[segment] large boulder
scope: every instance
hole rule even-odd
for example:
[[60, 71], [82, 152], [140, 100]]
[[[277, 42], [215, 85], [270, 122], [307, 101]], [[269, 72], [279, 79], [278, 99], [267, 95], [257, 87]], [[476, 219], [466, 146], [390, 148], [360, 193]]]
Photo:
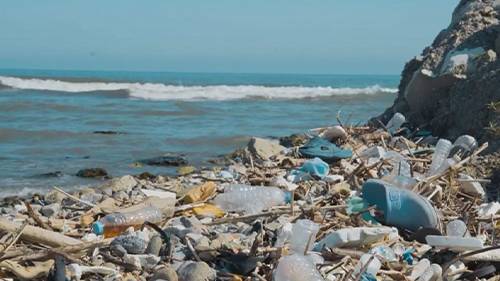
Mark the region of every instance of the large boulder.
[[409, 61], [402, 72], [398, 95], [393, 105], [381, 115], [371, 120], [372, 125], [379, 125], [377, 119], [385, 124], [397, 112], [403, 113], [411, 124], [418, 128], [431, 130], [436, 135], [454, 140], [458, 136], [465, 134], [473, 135], [481, 142], [490, 142], [489, 151], [494, 151], [500, 148], [500, 63], [498, 59], [500, 52], [500, 27], [499, 22], [500, 0], [461, 0], [453, 13], [450, 25], [439, 33], [431, 45], [423, 50], [422, 54]]

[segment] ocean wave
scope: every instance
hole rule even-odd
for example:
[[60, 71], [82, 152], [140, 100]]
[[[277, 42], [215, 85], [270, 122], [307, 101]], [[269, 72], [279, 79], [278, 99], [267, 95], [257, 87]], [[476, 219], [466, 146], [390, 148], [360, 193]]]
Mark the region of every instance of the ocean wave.
[[226, 85], [192, 86], [169, 85], [158, 83], [132, 83], [110, 82], [73, 82], [49, 79], [8, 77], [9, 76], [0, 76], [0, 84], [11, 88], [37, 90], [53, 91], [74, 93], [83, 92], [114, 91], [127, 91], [129, 97], [150, 100], [229, 100], [253, 98], [276, 99], [298, 99], [356, 95], [370, 95], [396, 93], [397, 89], [383, 87], [376, 85], [360, 88], [341, 87], [343, 88], [327, 87], [280, 86], [276, 87], [253, 85], [248, 85], [232, 86]]

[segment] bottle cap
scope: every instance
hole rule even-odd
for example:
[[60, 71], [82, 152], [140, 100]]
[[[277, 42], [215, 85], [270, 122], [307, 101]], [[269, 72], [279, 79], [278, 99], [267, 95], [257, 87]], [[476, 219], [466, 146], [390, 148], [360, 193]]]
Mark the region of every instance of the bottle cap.
[[291, 203], [292, 201], [292, 197], [293, 195], [292, 194], [294, 193], [290, 192], [285, 192], [285, 203]]
[[104, 231], [104, 226], [102, 222], [99, 221], [95, 222], [92, 226], [92, 231], [97, 235], [102, 235]]

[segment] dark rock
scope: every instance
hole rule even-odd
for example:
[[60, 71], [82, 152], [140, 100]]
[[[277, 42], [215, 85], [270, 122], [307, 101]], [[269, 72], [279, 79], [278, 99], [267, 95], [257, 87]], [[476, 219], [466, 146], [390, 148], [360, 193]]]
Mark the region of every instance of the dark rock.
[[60, 177], [64, 176], [63, 172], [59, 171], [53, 171], [55, 172], [50, 172], [37, 175], [37, 177], [47, 178], [51, 178]]
[[86, 178], [107, 178], [110, 176], [109, 175], [106, 170], [105, 170], [101, 168], [87, 168], [85, 169], [79, 170], [76, 175], [76, 176]]
[[189, 163], [188, 162], [184, 156], [180, 155], [163, 155], [165, 156], [153, 157], [155, 158], [144, 159], [137, 162], [139, 162], [146, 165], [155, 166], [179, 166], [186, 165]]
[[156, 178], [156, 175], [152, 174], [148, 172], [144, 172], [140, 174], [135, 177], [142, 180], [152, 180]]
[[61, 209], [61, 205], [58, 203], [52, 203], [54, 204], [47, 205], [42, 207], [40, 211], [45, 217], [49, 217], [56, 216], [59, 212]]
[[281, 145], [285, 147], [291, 147], [300, 146], [304, 144], [308, 139], [308, 138], [306, 135], [302, 134], [292, 134], [292, 135], [284, 137], [281, 137], [279, 140]]
[[97, 134], [112, 135], [119, 135], [126, 134], [125, 132], [113, 131], [107, 130], [103, 130], [105, 131], [94, 131], [93, 134]]

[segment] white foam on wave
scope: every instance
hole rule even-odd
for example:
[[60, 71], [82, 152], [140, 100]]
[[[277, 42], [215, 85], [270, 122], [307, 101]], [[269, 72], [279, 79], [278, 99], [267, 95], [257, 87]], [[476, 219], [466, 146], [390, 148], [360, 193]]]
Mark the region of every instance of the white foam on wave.
[[0, 76], [0, 83], [6, 86], [19, 89], [44, 90], [50, 91], [69, 92], [75, 93], [80, 92], [113, 91], [124, 90], [128, 92], [130, 97], [151, 100], [229, 100], [251, 98], [282, 99], [295, 99], [314, 98], [336, 96], [359, 95], [370, 95], [388, 93], [396, 93], [397, 89], [391, 88], [387, 88], [377, 85], [361, 88], [353, 88], [345, 87], [341, 88], [327, 87], [313, 87], [291, 86], [271, 87], [265, 86], [251, 85], [231, 86], [225, 85], [203, 86], [188, 86], [168, 85], [157, 83], [128, 83], [106, 82], [72, 82], [48, 79], [27, 78], [23, 78]]

